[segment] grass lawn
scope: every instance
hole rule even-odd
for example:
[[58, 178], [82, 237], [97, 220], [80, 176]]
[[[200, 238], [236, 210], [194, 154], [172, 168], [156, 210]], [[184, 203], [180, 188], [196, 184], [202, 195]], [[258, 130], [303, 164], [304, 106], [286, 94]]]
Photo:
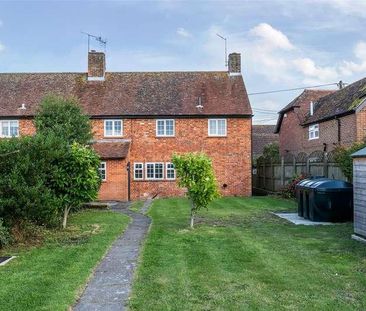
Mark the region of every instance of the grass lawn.
[[350, 239], [353, 224], [340, 224], [328, 226], [296, 226], [274, 216], [270, 211], [295, 210], [295, 204], [289, 201], [268, 197], [244, 198], [223, 198], [215, 202], [208, 211], [201, 211], [197, 225], [193, 231], [189, 230], [189, 205], [185, 199], [171, 199], [155, 201], [149, 213], [153, 220], [153, 224], [145, 245], [134, 286], [130, 306], [132, 310], [308, 310], [366, 310], [366, 246]]
[[41, 246], [29, 248], [20, 247], [1, 251], [0, 256], [6, 254], [20, 256], [4, 266], [0, 266], [0, 310], [53, 310], [65, 310], [74, 303], [78, 295], [84, 287], [88, 278], [96, 265], [116, 238], [127, 226], [130, 219], [126, 216], [108, 211], [87, 210], [70, 215], [69, 228], [65, 231], [57, 230], [47, 232], [47, 239]]

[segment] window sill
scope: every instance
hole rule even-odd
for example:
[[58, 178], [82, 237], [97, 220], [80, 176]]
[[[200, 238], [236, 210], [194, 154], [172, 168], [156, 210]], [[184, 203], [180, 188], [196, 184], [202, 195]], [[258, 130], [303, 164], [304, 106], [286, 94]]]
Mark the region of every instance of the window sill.
[[309, 141], [314, 140], [316, 140], [320, 138], [318, 137], [316, 138], [310, 138], [308, 139]]
[[172, 180], [162, 179], [151, 179], [137, 180], [133, 179], [133, 182], [175, 182], [176, 180], [177, 179]]

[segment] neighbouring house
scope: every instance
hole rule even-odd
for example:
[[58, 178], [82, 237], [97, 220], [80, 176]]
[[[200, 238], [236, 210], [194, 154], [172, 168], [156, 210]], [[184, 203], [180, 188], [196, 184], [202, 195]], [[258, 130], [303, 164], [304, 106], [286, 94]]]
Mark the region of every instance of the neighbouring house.
[[0, 135], [4, 137], [35, 134], [35, 128], [32, 120], [43, 97], [49, 93], [77, 97], [86, 114], [90, 117], [94, 133], [93, 146], [102, 159], [100, 170], [103, 181], [99, 195], [99, 200], [123, 200], [157, 196], [176, 196], [184, 193], [176, 184], [176, 175], [171, 159], [173, 153], [194, 152], [204, 152], [211, 157], [222, 195], [239, 196], [251, 196], [251, 132], [252, 112], [241, 72], [241, 56], [237, 53], [230, 53], [228, 71], [198, 72], [106, 72], [105, 53], [91, 51], [88, 55], [88, 73], [0, 73]]
[[278, 143], [279, 141], [279, 135], [275, 133], [275, 125], [253, 125], [252, 128], [252, 155], [253, 161], [263, 154], [264, 147], [269, 144], [274, 143]]
[[[303, 124], [308, 116], [312, 103], [316, 102], [320, 98], [334, 92], [329, 90], [319, 90], [305, 89], [302, 93], [287, 105], [279, 112], [279, 116], [273, 133], [279, 134], [279, 141], [280, 153], [282, 156], [288, 153], [297, 154], [301, 152], [309, 152], [309, 144], [308, 129], [303, 127]], [[323, 145], [318, 148], [323, 148]]]

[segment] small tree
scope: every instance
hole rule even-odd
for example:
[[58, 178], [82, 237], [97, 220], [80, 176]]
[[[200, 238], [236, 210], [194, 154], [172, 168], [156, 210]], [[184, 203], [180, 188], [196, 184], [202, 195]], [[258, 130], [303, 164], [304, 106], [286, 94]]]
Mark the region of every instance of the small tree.
[[96, 153], [90, 148], [74, 142], [70, 147], [69, 151], [63, 159], [54, 168], [50, 186], [62, 203], [63, 213], [63, 220], [62, 224], [63, 228], [66, 228], [69, 213], [72, 208], [76, 209], [80, 207], [83, 203], [91, 201], [96, 199], [101, 182], [100, 176], [98, 172], [100, 161]]
[[192, 229], [194, 226], [194, 218], [197, 211], [202, 208], [207, 208], [210, 202], [219, 196], [218, 188], [213, 169], [211, 159], [204, 154], [190, 153], [180, 155], [174, 155], [172, 161], [175, 167], [179, 181], [179, 186], [187, 188], [187, 195], [191, 203], [191, 214], [190, 225]]
[[273, 161], [279, 160], [280, 159], [279, 146], [279, 145], [276, 141], [275, 143], [271, 143], [264, 146], [263, 151], [263, 155], [264, 157], [272, 160]]
[[46, 134], [53, 132], [56, 136], [61, 137], [70, 143], [77, 142], [81, 144], [88, 144], [91, 140], [93, 138], [92, 131], [89, 119], [82, 111], [82, 110], [76, 98], [65, 98], [53, 95], [49, 95], [44, 98], [41, 103], [37, 114], [35, 118], [35, 124], [37, 133]]

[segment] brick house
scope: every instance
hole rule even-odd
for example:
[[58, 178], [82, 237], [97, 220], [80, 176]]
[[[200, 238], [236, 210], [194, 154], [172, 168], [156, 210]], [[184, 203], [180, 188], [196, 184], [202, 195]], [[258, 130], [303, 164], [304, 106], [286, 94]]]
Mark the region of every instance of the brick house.
[[334, 91], [328, 90], [317, 90], [305, 89], [302, 93], [287, 105], [280, 111], [276, 126], [274, 132], [279, 135], [279, 140], [280, 154], [284, 155], [289, 152], [295, 155], [301, 152], [310, 153], [313, 151], [323, 150], [323, 140], [325, 132], [323, 130], [325, 126], [322, 125], [322, 139], [310, 139], [309, 134], [309, 127], [304, 125], [310, 115], [311, 106], [315, 107], [318, 100], [323, 97], [334, 93]]
[[103, 181], [99, 195], [99, 200], [125, 200], [156, 196], [176, 196], [182, 194], [182, 190], [177, 187], [174, 166], [170, 163], [172, 154], [195, 151], [202, 151], [211, 156], [221, 193], [228, 196], [251, 196], [251, 126], [252, 112], [241, 73], [240, 54], [236, 53], [229, 54], [229, 72], [105, 72], [105, 53], [91, 51], [88, 55], [88, 73], [9, 73], [0, 74], [0, 136], [5, 137], [35, 134], [35, 128], [32, 120], [42, 98], [49, 93], [77, 97], [85, 113], [90, 117], [94, 134], [93, 146], [103, 160], [100, 170]]
[[269, 144], [274, 143], [278, 143], [279, 141], [279, 135], [275, 133], [274, 134], [275, 129], [275, 125], [253, 125], [252, 128], [252, 155], [253, 161], [263, 154], [264, 147]]

